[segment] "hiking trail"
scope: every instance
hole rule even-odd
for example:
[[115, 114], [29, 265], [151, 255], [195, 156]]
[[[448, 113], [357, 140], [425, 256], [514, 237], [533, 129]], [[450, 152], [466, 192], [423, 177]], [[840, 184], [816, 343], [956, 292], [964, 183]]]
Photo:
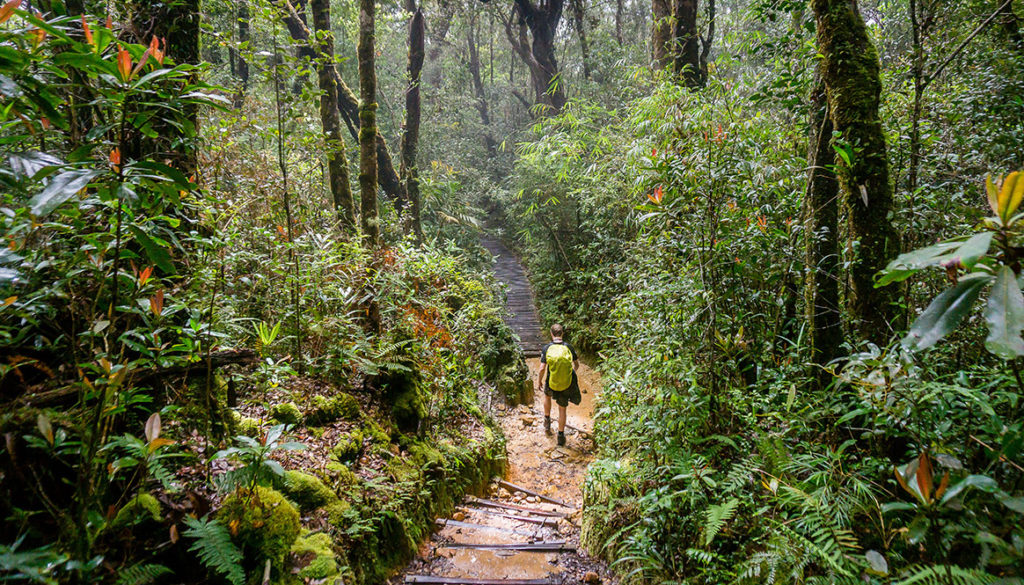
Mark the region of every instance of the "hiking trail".
[[[534, 585], [584, 583], [591, 585], [614, 582], [606, 566], [578, 548], [583, 486], [587, 465], [594, 459], [595, 447], [591, 433], [594, 402], [602, 387], [596, 371], [581, 363], [578, 373], [582, 397], [581, 405], [569, 405], [566, 431], [567, 443], [563, 448], [556, 445], [557, 405], [552, 406], [552, 431], [548, 435], [543, 428], [543, 392], [535, 393], [533, 404], [508, 407], [502, 404], [492, 406], [492, 413], [500, 422], [506, 435], [508, 464], [505, 479], [491, 484], [483, 498], [468, 496], [449, 518], [436, 520], [436, 532], [421, 546], [417, 557], [391, 583], [409, 583], [471, 585]], [[540, 367], [539, 353], [545, 340], [527, 277], [517, 257], [497, 240], [484, 239], [482, 243], [496, 258], [495, 270], [498, 280], [508, 285], [509, 324], [519, 335], [533, 382]]]

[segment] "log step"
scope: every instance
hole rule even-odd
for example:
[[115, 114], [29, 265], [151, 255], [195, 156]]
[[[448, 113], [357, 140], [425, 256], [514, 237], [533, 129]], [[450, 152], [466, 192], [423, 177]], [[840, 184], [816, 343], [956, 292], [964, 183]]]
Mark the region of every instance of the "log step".
[[469, 496], [465, 500], [477, 505], [529, 513], [536, 515], [563, 518], [567, 515], [559, 512], [536, 509], [517, 505], [498, 502], [486, 499]]
[[548, 578], [542, 579], [485, 579], [463, 578], [446, 577], [423, 575], [406, 575], [404, 579], [404, 583], [432, 584], [441, 585], [554, 585], [559, 582]]
[[491, 543], [454, 543], [437, 545], [437, 548], [490, 550], [505, 550], [527, 552], [572, 552], [576, 550], [575, 546], [566, 544], [566, 541], [553, 541], [551, 542], [521, 543], [495, 544]]

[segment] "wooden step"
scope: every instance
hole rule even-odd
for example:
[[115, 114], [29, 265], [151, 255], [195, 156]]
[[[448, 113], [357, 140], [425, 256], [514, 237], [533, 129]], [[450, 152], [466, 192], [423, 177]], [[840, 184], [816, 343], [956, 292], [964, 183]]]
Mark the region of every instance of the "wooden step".
[[464, 578], [446, 577], [423, 575], [406, 575], [404, 579], [404, 583], [434, 584], [441, 585], [556, 585], [559, 581], [547, 578], [541, 579], [482, 579]]
[[494, 550], [504, 550], [526, 552], [573, 552], [576, 550], [575, 546], [566, 544], [566, 541], [555, 541], [551, 542], [521, 543], [498, 544], [492, 543], [461, 543], [439, 544], [436, 548], [463, 549]]

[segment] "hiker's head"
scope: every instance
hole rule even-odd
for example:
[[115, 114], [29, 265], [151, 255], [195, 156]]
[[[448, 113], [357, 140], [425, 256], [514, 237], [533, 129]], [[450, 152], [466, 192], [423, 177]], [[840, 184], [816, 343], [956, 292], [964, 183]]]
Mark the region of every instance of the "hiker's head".
[[556, 323], [550, 327], [550, 333], [552, 338], [561, 338], [564, 333], [563, 325]]

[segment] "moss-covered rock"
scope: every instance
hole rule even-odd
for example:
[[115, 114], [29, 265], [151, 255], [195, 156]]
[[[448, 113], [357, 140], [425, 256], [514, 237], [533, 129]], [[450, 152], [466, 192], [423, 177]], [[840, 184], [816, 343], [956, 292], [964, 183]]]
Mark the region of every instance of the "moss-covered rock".
[[427, 416], [427, 405], [421, 393], [416, 386], [412, 386], [396, 396], [392, 404], [392, 416], [398, 428], [404, 432], [409, 432], [417, 429], [421, 420]]
[[111, 524], [112, 527], [117, 528], [135, 525], [146, 522], [159, 522], [161, 519], [161, 508], [159, 502], [153, 495], [144, 492], [138, 494], [131, 499], [119, 510]]
[[269, 416], [280, 424], [296, 425], [303, 421], [303, 416], [297, 405], [291, 402], [272, 405], [269, 411]]
[[330, 397], [318, 395], [313, 397], [312, 408], [306, 415], [306, 424], [313, 426], [329, 424], [338, 420], [353, 420], [359, 417], [359, 404], [354, 397], [346, 393], [341, 392]]
[[237, 434], [252, 437], [258, 437], [262, 431], [262, 426], [259, 420], [254, 418], [245, 417], [235, 410], [231, 410], [231, 415], [234, 427], [234, 433]]
[[354, 511], [350, 503], [344, 500], [336, 500], [325, 508], [327, 514], [328, 522], [333, 526], [344, 529], [349, 526], [358, 515], [358, 511]]
[[279, 489], [292, 501], [296, 503], [301, 511], [308, 512], [326, 506], [337, 499], [337, 495], [319, 478], [310, 474], [294, 470], [285, 471], [284, 479], [280, 481]]
[[331, 450], [331, 454], [340, 462], [345, 463], [353, 461], [357, 459], [363, 447], [364, 433], [360, 430], [355, 430], [341, 436], [336, 444]]
[[217, 514], [218, 519], [226, 525], [235, 527], [235, 541], [241, 548], [248, 564], [252, 566], [261, 566], [263, 561], [269, 559], [274, 567], [280, 569], [292, 545], [300, 533], [300, 520], [298, 510], [280, 493], [270, 488], [258, 487], [254, 491], [242, 490], [237, 491], [226, 499]]
[[315, 533], [300, 538], [291, 546], [291, 551], [297, 558], [299, 569], [298, 576], [303, 579], [309, 579], [324, 580], [338, 575], [339, 569], [332, 541], [329, 535], [324, 533]]

